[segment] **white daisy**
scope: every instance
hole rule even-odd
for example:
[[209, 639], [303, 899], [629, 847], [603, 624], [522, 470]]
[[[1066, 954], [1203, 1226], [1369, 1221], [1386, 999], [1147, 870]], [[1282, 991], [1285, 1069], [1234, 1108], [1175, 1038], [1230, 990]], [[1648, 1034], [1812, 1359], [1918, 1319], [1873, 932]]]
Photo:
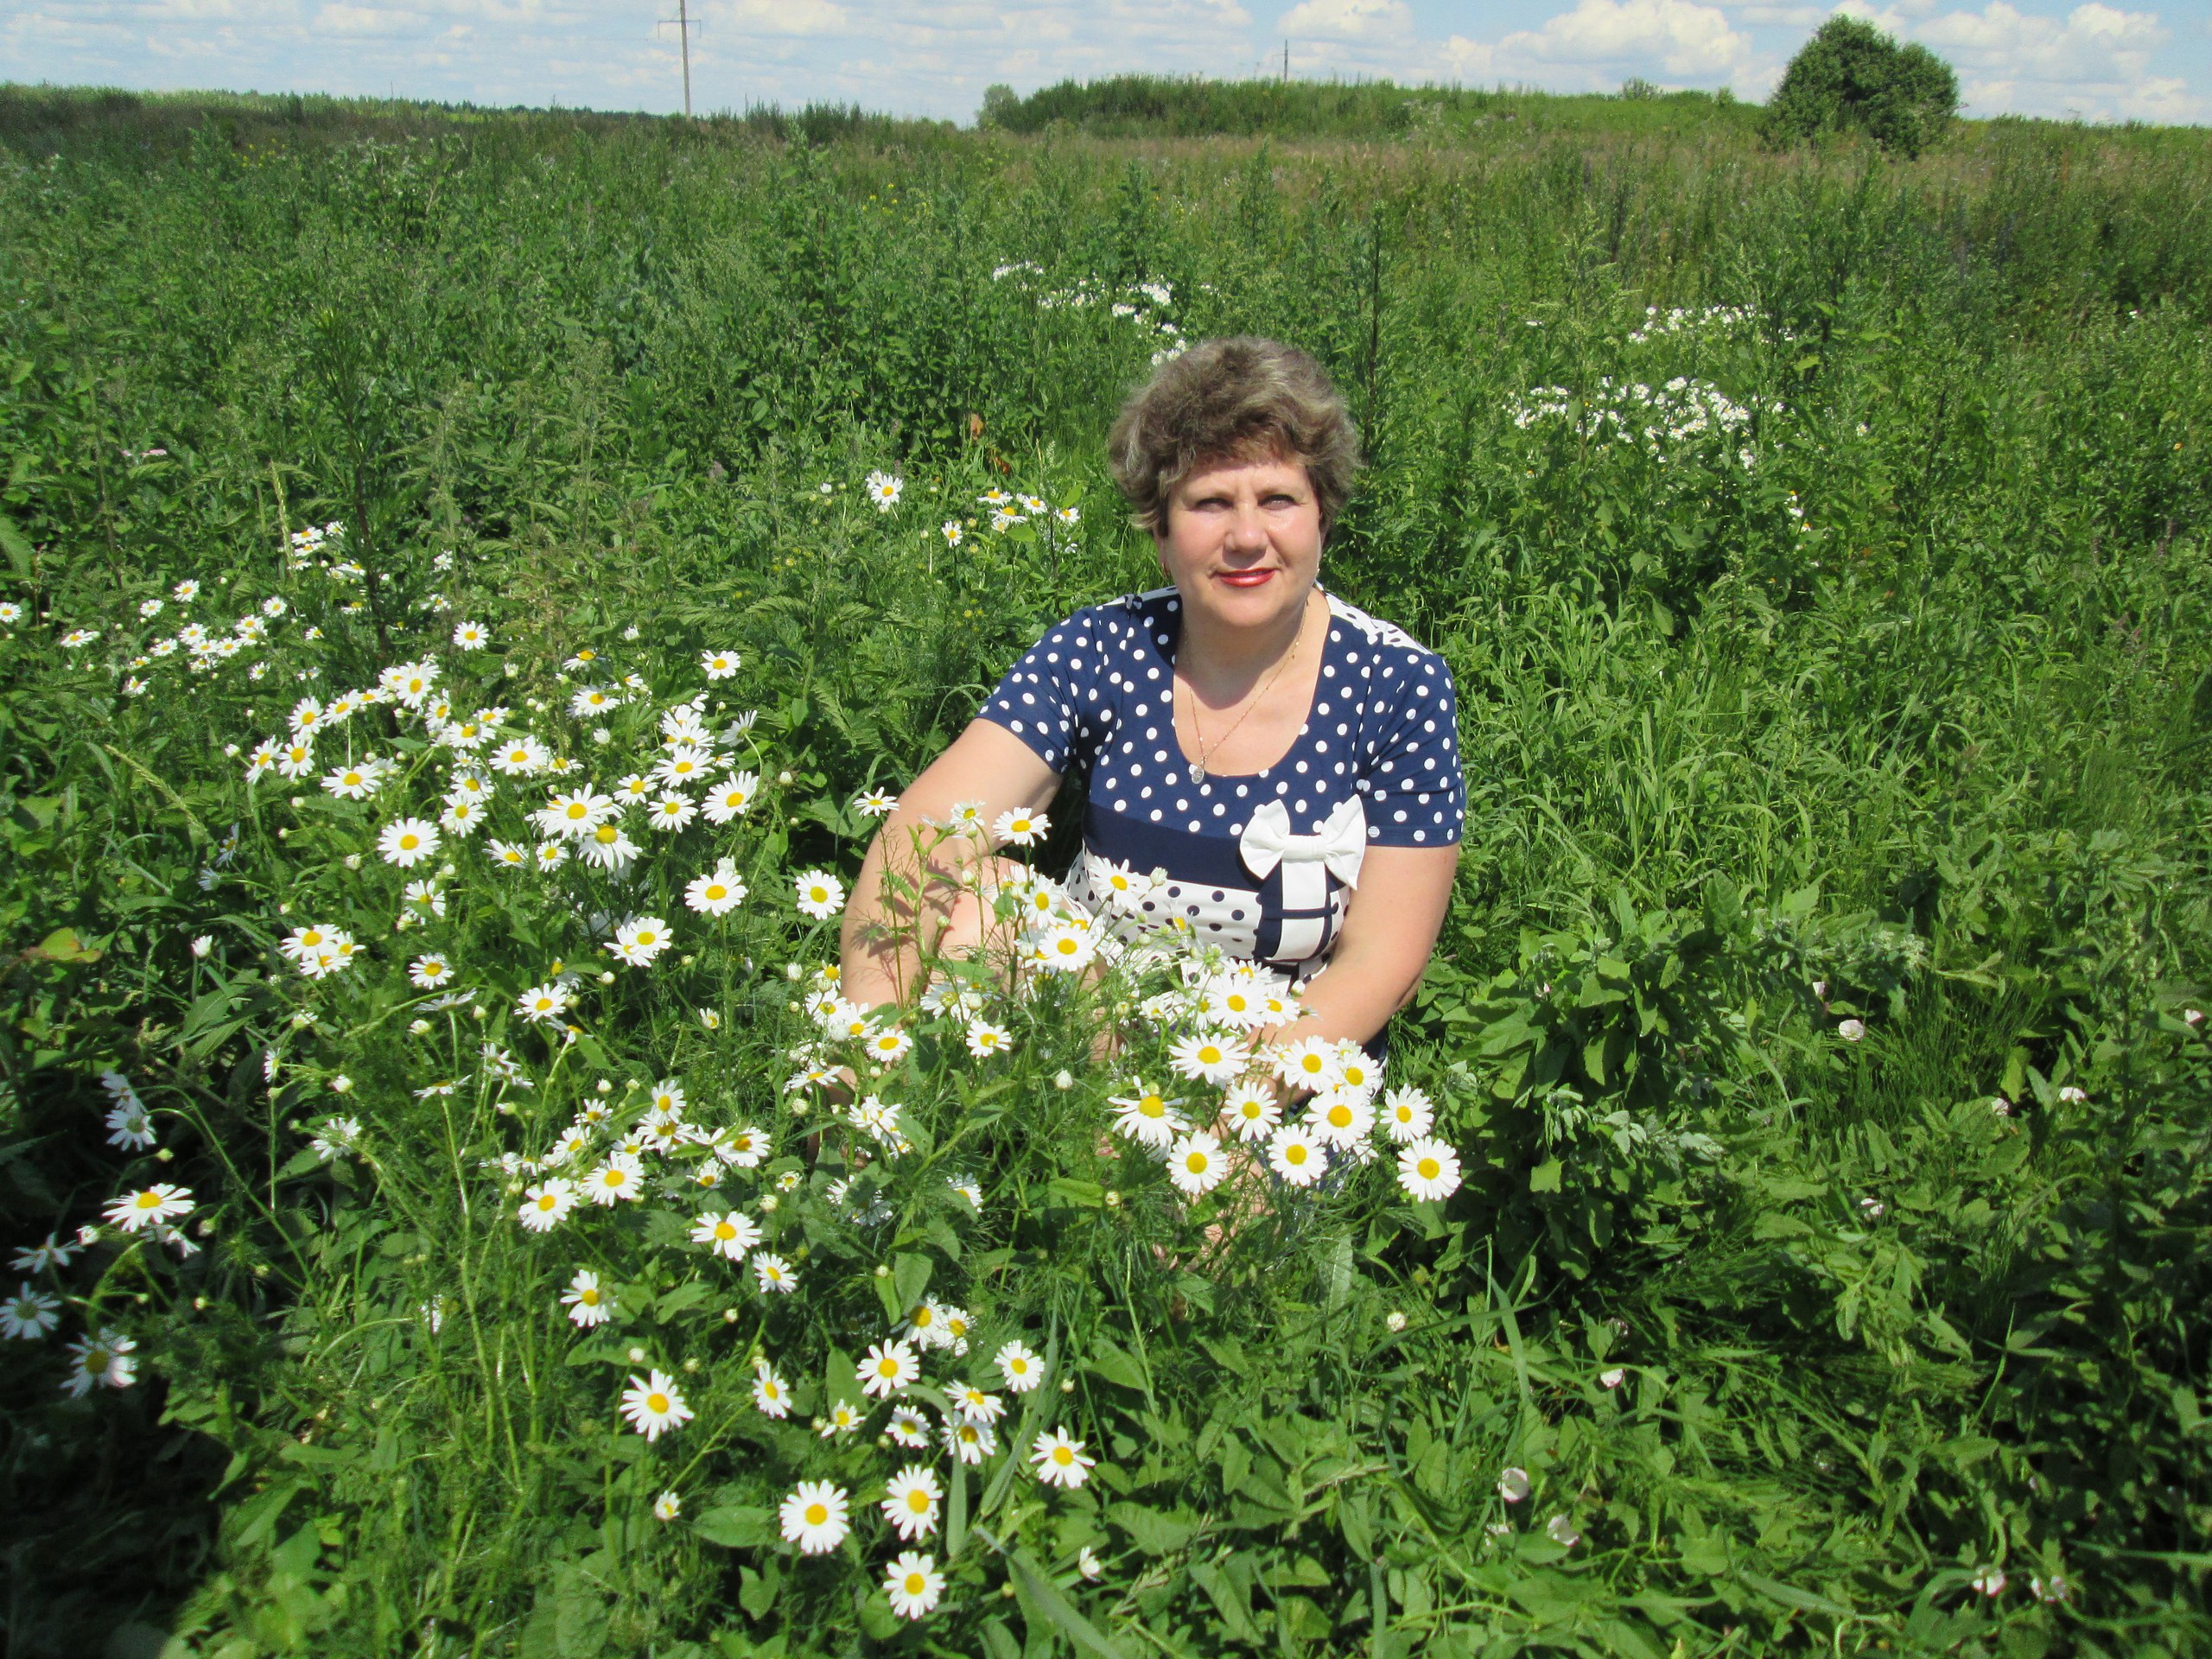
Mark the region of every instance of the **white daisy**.
[[1349, 1149], [1363, 1141], [1374, 1127], [1374, 1114], [1370, 1106], [1359, 1096], [1339, 1087], [1314, 1096], [1306, 1107], [1306, 1125], [1318, 1141], [1334, 1149]]
[[1270, 1166], [1290, 1186], [1309, 1187], [1320, 1179], [1328, 1166], [1328, 1154], [1311, 1133], [1295, 1127], [1287, 1127], [1276, 1132], [1268, 1143], [1268, 1155]]
[[966, 1046], [972, 1056], [980, 1058], [1012, 1052], [1012, 1038], [1005, 1027], [978, 1019], [969, 1023], [966, 1032]]
[[1129, 1096], [1109, 1097], [1109, 1103], [1119, 1109], [1113, 1125], [1116, 1131], [1147, 1147], [1163, 1149], [1190, 1126], [1177, 1109], [1182, 1102], [1164, 1096], [1157, 1090], [1147, 1088], [1141, 1077], [1133, 1082]]
[[944, 1425], [943, 1438], [946, 1451], [965, 1465], [976, 1465], [997, 1450], [995, 1432], [987, 1425], [961, 1421], [949, 1421]]
[[996, 1353], [993, 1360], [1010, 1392], [1022, 1395], [1033, 1390], [1044, 1381], [1045, 1372], [1043, 1361], [1023, 1343], [1017, 1339], [1008, 1341]]
[[60, 1300], [57, 1298], [23, 1281], [14, 1297], [0, 1301], [0, 1338], [38, 1340], [58, 1328]]
[[712, 682], [733, 677], [741, 664], [738, 652], [709, 651], [702, 652], [701, 665], [706, 678]]
[[435, 825], [426, 820], [411, 817], [399, 819], [385, 826], [378, 837], [378, 851], [385, 861], [401, 868], [410, 868], [436, 854], [442, 838]]
[[618, 959], [632, 967], [649, 967], [672, 944], [672, 937], [666, 923], [654, 915], [632, 918], [618, 926], [614, 941], [604, 947]]
[[612, 1318], [614, 1306], [611, 1295], [601, 1288], [596, 1274], [588, 1269], [579, 1268], [559, 1300], [569, 1309], [569, 1317], [580, 1329], [589, 1329], [604, 1323]]
[[518, 1213], [521, 1224], [528, 1231], [546, 1232], [564, 1220], [575, 1204], [575, 1189], [569, 1180], [554, 1177], [527, 1189]]
[[1042, 840], [1050, 828], [1046, 814], [1015, 808], [1001, 813], [992, 825], [992, 836], [995, 842], [1025, 847], [1034, 845]]
[[1177, 1189], [1190, 1197], [1202, 1196], [1217, 1185], [1228, 1172], [1218, 1141], [1210, 1134], [1197, 1132], [1182, 1136], [1170, 1149], [1168, 1164], [1170, 1179]]
[[790, 1263], [780, 1255], [762, 1253], [754, 1255], [753, 1261], [760, 1289], [765, 1294], [791, 1294], [797, 1287], [796, 1274]]
[[1220, 1118], [1240, 1141], [1258, 1141], [1269, 1138], [1281, 1123], [1281, 1107], [1274, 1090], [1263, 1083], [1246, 1081], [1232, 1084], [1224, 1095]]
[[1427, 1095], [1417, 1088], [1404, 1085], [1389, 1091], [1383, 1097], [1381, 1119], [1390, 1141], [1402, 1145], [1427, 1135], [1433, 1123], [1433, 1104]]
[[1308, 1038], [1276, 1050], [1272, 1057], [1275, 1076], [1286, 1084], [1317, 1092], [1333, 1087], [1339, 1080], [1333, 1046], [1319, 1038]]
[[873, 1398], [886, 1398], [906, 1390], [920, 1376], [920, 1366], [912, 1348], [906, 1342], [896, 1341], [871, 1344], [865, 1357], [856, 1365], [856, 1376], [864, 1392]]
[[166, 1184], [155, 1184], [113, 1201], [104, 1213], [106, 1221], [129, 1233], [136, 1233], [149, 1225], [169, 1225], [192, 1213], [196, 1206], [189, 1188]]
[[944, 1575], [937, 1569], [932, 1554], [908, 1551], [899, 1554], [887, 1568], [882, 1586], [893, 1612], [900, 1617], [917, 1621], [935, 1609], [947, 1584]]
[[538, 1023], [551, 1023], [557, 1020], [570, 1004], [572, 994], [567, 986], [557, 982], [550, 982], [527, 988], [517, 998], [516, 1011], [524, 1019]]
[[933, 1534], [937, 1529], [943, 1487], [933, 1470], [925, 1464], [906, 1464], [887, 1482], [886, 1495], [880, 1504], [883, 1513], [901, 1539], [909, 1541]]
[[741, 1262], [748, 1251], [762, 1241], [763, 1234], [756, 1223], [741, 1212], [709, 1213], [699, 1217], [690, 1235], [692, 1242], [706, 1245], [715, 1253], [733, 1262]]
[[837, 914], [843, 906], [846, 890], [835, 876], [824, 871], [815, 869], [803, 872], [795, 878], [798, 907], [804, 914], [817, 919], [827, 919]]
[[1031, 1454], [1039, 1481], [1072, 1491], [1083, 1486], [1096, 1460], [1085, 1455], [1084, 1444], [1056, 1429], [1039, 1434], [1033, 1442]]
[[1231, 1083], [1245, 1067], [1248, 1057], [1242, 1047], [1218, 1033], [1202, 1032], [1179, 1039], [1170, 1047], [1170, 1063], [1179, 1077], [1218, 1086]]
[[718, 825], [728, 823], [743, 814], [758, 794], [760, 779], [756, 772], [739, 770], [707, 791], [702, 810], [709, 822]]
[[834, 1549], [844, 1540], [849, 1529], [848, 1516], [849, 1496], [845, 1490], [829, 1482], [801, 1482], [779, 1506], [779, 1528], [784, 1539], [797, 1545], [802, 1554], [822, 1554]]
[[1401, 1152], [1398, 1167], [1398, 1180], [1408, 1195], [1418, 1200], [1434, 1201], [1446, 1198], [1461, 1185], [1461, 1164], [1456, 1151], [1440, 1140], [1422, 1138], [1406, 1145]]
[[660, 1433], [677, 1427], [695, 1415], [684, 1402], [671, 1376], [656, 1369], [646, 1378], [632, 1375], [621, 1398], [620, 1412], [649, 1442], [656, 1440]]
[[645, 1184], [639, 1159], [632, 1153], [619, 1149], [609, 1154], [605, 1162], [583, 1179], [582, 1190], [593, 1204], [604, 1206], [621, 1202], [635, 1202], [644, 1198]]
[[764, 1359], [756, 1359], [755, 1363], [755, 1382], [751, 1391], [756, 1408], [764, 1414], [777, 1420], [787, 1418], [791, 1408], [791, 1394], [788, 1386], [777, 1371]]
[[103, 1329], [97, 1337], [89, 1333], [69, 1344], [69, 1367], [60, 1387], [73, 1397], [81, 1398], [98, 1384], [117, 1389], [130, 1388], [136, 1380], [137, 1361], [130, 1357], [137, 1345], [134, 1340], [111, 1327]]

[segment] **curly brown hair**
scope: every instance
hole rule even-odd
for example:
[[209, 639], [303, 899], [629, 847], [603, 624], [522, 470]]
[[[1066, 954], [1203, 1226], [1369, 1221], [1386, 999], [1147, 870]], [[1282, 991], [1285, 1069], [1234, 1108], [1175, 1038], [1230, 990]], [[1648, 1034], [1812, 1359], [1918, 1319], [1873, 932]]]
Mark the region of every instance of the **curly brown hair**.
[[1136, 525], [1156, 536], [1165, 531], [1171, 493], [1201, 465], [1265, 459], [1295, 461], [1303, 466], [1315, 493], [1324, 533], [1334, 523], [1349, 497], [1360, 461], [1358, 435], [1344, 405], [1319, 362], [1301, 349], [1262, 338], [1243, 336], [1207, 340], [1160, 365], [1124, 404], [1109, 437], [1109, 461], [1116, 483], [1131, 505]]

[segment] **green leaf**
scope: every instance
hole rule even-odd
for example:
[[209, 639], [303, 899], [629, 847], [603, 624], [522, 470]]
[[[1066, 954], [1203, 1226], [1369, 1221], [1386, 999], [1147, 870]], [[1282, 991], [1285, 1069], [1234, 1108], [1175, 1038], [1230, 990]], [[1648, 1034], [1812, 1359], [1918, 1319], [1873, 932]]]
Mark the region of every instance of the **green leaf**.
[[1814, 1611], [1840, 1618], [1856, 1618], [1856, 1610], [1827, 1597], [1741, 1569], [1735, 1574], [1740, 1581], [1762, 1594], [1784, 1605], [1808, 1611]]
[[1149, 1382], [1143, 1370], [1133, 1357], [1103, 1338], [1093, 1338], [1090, 1352], [1084, 1362], [1084, 1370], [1109, 1383], [1149, 1394]]
[[1027, 1607], [1061, 1631], [1079, 1652], [1097, 1656], [1097, 1659], [1128, 1659], [1123, 1650], [1101, 1632], [1069, 1602], [1052, 1580], [1039, 1570], [1026, 1551], [1016, 1549], [1007, 1557], [1016, 1589]]
[[1554, 1158], [1530, 1170], [1529, 1185], [1530, 1192], [1560, 1192], [1562, 1167], [1560, 1161]]
[[774, 1512], [755, 1506], [724, 1505], [702, 1512], [693, 1522], [693, 1530], [707, 1541], [730, 1548], [750, 1548], [772, 1546], [781, 1537]]
[[1103, 1207], [1104, 1188], [1098, 1183], [1059, 1176], [1047, 1182], [1046, 1190], [1050, 1198], [1065, 1206], [1090, 1208]]
[[29, 956], [52, 961], [69, 963], [89, 963], [98, 961], [103, 953], [99, 948], [85, 946], [73, 928], [63, 927], [52, 931], [38, 944], [24, 953]]
[[931, 1279], [933, 1263], [929, 1256], [917, 1253], [900, 1253], [894, 1257], [892, 1281], [899, 1319], [902, 1319], [922, 1301]]
[[1185, 1516], [1164, 1513], [1126, 1500], [1109, 1506], [1107, 1517], [1128, 1533], [1139, 1549], [1148, 1554], [1160, 1555], [1181, 1548], [1198, 1528], [1195, 1520]]

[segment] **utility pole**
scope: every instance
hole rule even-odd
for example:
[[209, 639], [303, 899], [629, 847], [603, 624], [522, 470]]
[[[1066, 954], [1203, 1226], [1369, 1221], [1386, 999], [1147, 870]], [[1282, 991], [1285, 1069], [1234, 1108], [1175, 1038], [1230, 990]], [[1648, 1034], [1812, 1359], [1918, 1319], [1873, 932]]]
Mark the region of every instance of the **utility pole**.
[[689, 54], [689, 44], [690, 24], [688, 16], [688, 0], [679, 0], [679, 15], [677, 19], [661, 19], [662, 27], [672, 22], [678, 26], [681, 41], [684, 98], [684, 112], [688, 119], [692, 114], [692, 101]]
[[1282, 82], [1287, 85], [1289, 78], [1289, 42], [1287, 39], [1284, 41], [1281, 77]]

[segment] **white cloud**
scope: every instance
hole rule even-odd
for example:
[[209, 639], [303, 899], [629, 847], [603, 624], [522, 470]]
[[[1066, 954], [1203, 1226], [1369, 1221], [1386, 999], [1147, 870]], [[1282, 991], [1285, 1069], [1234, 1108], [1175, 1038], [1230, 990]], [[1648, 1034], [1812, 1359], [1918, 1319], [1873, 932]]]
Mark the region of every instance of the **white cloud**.
[[2177, 76], [2152, 73], [2171, 35], [2156, 12], [2124, 10], [2095, 0], [2077, 5], [2063, 18], [2024, 12], [2007, 0], [1988, 0], [1980, 10], [1938, 11], [1923, 3], [1873, 6], [1866, 0], [1844, 0], [1838, 11], [1866, 19], [1896, 35], [1922, 42], [1952, 64], [1959, 73], [1963, 108], [1971, 115], [2005, 113], [2105, 119], [2202, 120], [2207, 102]]
[[1690, 0], [1580, 0], [1573, 10], [1554, 16], [1538, 29], [1509, 34], [1500, 44], [1502, 55], [1547, 65], [1602, 66], [1611, 71], [1656, 62], [1669, 77], [1707, 80], [1743, 63], [1751, 48], [1749, 38], [1735, 30], [1719, 8]]
[[1287, 38], [1306, 41], [1317, 37], [1331, 40], [1410, 43], [1414, 36], [1414, 19], [1410, 7], [1402, 0], [1305, 0], [1281, 16], [1277, 31]]
[[[1287, 35], [1295, 74], [1377, 74], [1411, 82], [1517, 83], [1561, 90], [1611, 90], [1630, 77], [1759, 95], [1834, 0], [1553, 0], [1542, 22], [1427, 39], [1421, 23], [1440, 0], [1274, 0], [1261, 24], [1242, 0], [691, 0], [694, 99], [702, 111], [830, 99], [901, 113], [969, 118], [992, 81], [1027, 90], [1057, 80], [1131, 72], [1236, 77], [1273, 67]], [[243, 87], [665, 110], [681, 106], [681, 82], [671, 0], [0, 0], [0, 61], [15, 79], [149, 87]], [[2127, 8], [2160, 0], [1845, 0], [1893, 33], [1923, 41], [1958, 67], [1969, 111], [2203, 120], [2212, 81], [2212, 45], [2187, 21], [2204, 0], [2176, 0], [2177, 18]], [[1446, 16], [1484, 16], [1489, 9], [1455, 5]]]
[[850, 29], [850, 18], [843, 7], [827, 0], [713, 0], [697, 10], [700, 22], [707, 28], [727, 27], [741, 35], [810, 36], [841, 35]]

